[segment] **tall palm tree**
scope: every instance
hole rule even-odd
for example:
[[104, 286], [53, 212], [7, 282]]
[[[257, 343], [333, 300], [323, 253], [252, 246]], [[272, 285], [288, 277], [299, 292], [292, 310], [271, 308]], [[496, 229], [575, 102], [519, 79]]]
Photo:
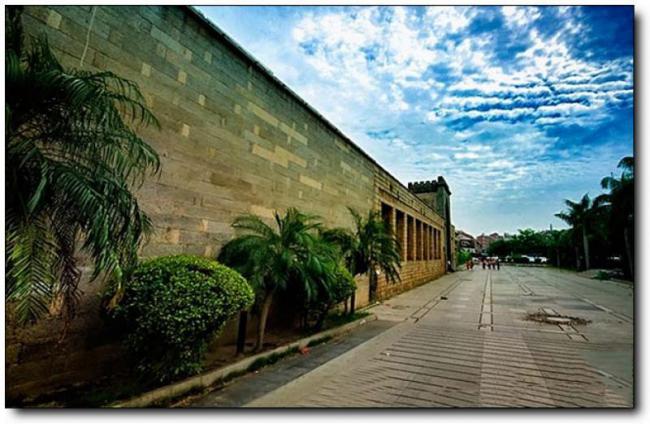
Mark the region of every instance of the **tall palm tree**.
[[255, 351], [263, 347], [267, 318], [275, 294], [290, 287], [302, 290], [308, 301], [316, 297], [320, 290], [328, 290], [331, 280], [337, 276], [338, 258], [336, 251], [323, 242], [317, 233], [321, 225], [316, 216], [302, 213], [290, 207], [283, 217], [275, 212], [275, 226], [270, 226], [257, 216], [247, 215], [237, 218], [232, 226], [243, 233], [223, 246], [218, 257], [219, 261], [234, 268], [247, 278], [256, 292], [260, 313]]
[[[399, 245], [394, 236], [386, 226], [379, 212], [370, 210], [365, 218], [353, 209], [349, 209], [354, 221], [354, 229], [350, 231], [346, 229], [339, 228], [323, 231], [323, 238], [338, 245], [350, 272], [353, 276], [367, 274], [369, 281], [369, 297], [371, 302], [376, 300], [377, 294], [377, 270], [381, 270], [389, 281], [393, 283], [400, 280], [399, 270], [401, 266]], [[351, 300], [351, 313], [354, 313], [356, 299], [354, 293]]]
[[570, 200], [565, 200], [568, 209], [563, 212], [554, 215], [561, 219], [571, 226], [576, 234], [581, 234], [582, 238], [582, 243], [584, 251], [586, 269], [590, 269], [590, 264], [589, 243], [588, 234], [589, 228], [599, 207], [598, 202], [594, 203], [586, 193], [579, 202], [574, 202]]
[[612, 238], [616, 240], [623, 240], [623, 249], [627, 264], [627, 273], [632, 277], [634, 273], [634, 259], [633, 246], [634, 224], [634, 157], [623, 157], [617, 166], [622, 170], [620, 178], [612, 176], [603, 178], [601, 182], [602, 188], [610, 192], [600, 195], [594, 201], [608, 208], [610, 220], [610, 227], [612, 231], [616, 232]]
[[159, 159], [155, 151], [137, 135], [134, 126], [159, 125], [146, 106], [137, 85], [110, 72], [93, 72], [63, 68], [52, 52], [44, 35], [32, 40], [28, 49], [23, 43], [20, 8], [7, 7], [6, 11], [5, 92], [6, 182], [6, 287], [7, 301], [14, 303], [17, 316], [21, 322], [31, 321], [43, 315], [55, 303], [67, 319], [73, 316], [78, 297], [78, 285], [81, 273], [77, 261], [78, 242], [94, 264], [93, 279], [103, 273], [120, 279], [135, 260], [138, 246], [152, 226], [130, 190], [140, 184], [148, 173], [158, 172]]

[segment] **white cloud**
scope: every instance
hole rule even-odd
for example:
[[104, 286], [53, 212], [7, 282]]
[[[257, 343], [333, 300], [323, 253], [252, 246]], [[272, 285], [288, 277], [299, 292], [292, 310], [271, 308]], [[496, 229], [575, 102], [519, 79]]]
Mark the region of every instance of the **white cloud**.
[[391, 144], [394, 146], [399, 148], [400, 149], [404, 150], [409, 148], [409, 145], [399, 138], [395, 138], [391, 140]]
[[427, 7], [424, 22], [426, 24], [430, 24], [437, 30], [446, 33], [455, 33], [467, 27], [476, 13], [474, 9], [466, 7], [446, 7], [434, 6], [432, 7]]
[[[554, 184], [569, 184], [595, 172], [593, 163], [614, 152], [583, 149], [577, 154], [546, 133], [563, 125], [575, 125], [592, 128], [611, 118], [608, 110], [632, 102], [632, 58], [593, 60], [575, 55], [568, 43], [587, 34], [578, 8], [569, 7], [558, 9], [558, 31], [536, 31], [549, 8], [507, 7], [501, 9], [466, 7], [387, 8], [381, 7], [329, 7], [312, 9], [298, 9], [280, 30], [287, 42], [273, 46], [274, 39], [256, 42], [262, 52], [252, 51], [283, 80], [403, 182], [431, 178], [442, 173], [453, 188], [456, 213], [485, 206], [494, 197], [524, 202]], [[503, 14], [505, 27], [476, 34], [469, 34], [474, 19], [486, 10]], [[509, 57], [500, 37], [506, 31], [527, 47], [518, 54]], [[368, 135], [369, 129], [375, 131], [390, 130], [390, 136], [374, 138]], [[621, 140], [620, 145], [629, 147], [631, 141]], [[490, 184], [489, 193], [485, 193], [486, 178]]]
[[[529, 40], [529, 47], [518, 54], [513, 62], [516, 66], [505, 69], [495, 58], [495, 42], [489, 33], [453, 41], [449, 37], [467, 29], [478, 12], [476, 7], [427, 7], [420, 16], [413, 8], [401, 7], [390, 8], [372, 7], [330, 9], [327, 13], [309, 13], [301, 18], [292, 31], [294, 41], [305, 48], [305, 62], [338, 93], [336, 100], [351, 105], [365, 105], [364, 110], [375, 108], [398, 115], [410, 111], [423, 114], [422, 119], [430, 124], [441, 125], [447, 120], [465, 118], [475, 121], [525, 120], [538, 125], [562, 124], [595, 125], [608, 116], [599, 112], [608, 105], [622, 103], [629, 97], [632, 86], [630, 62], [616, 61], [595, 64], [573, 57], [565, 41], [578, 24], [573, 8], [565, 10], [566, 22], [555, 34], [543, 35], [534, 28], [534, 22], [542, 16], [540, 8], [507, 6], [500, 9], [509, 25], [521, 32], [521, 37]], [[456, 79], [451, 85], [437, 80], [439, 74], [430, 72], [437, 66], [445, 66]], [[426, 93], [431, 100], [429, 107], [422, 103], [413, 104], [409, 97], [417, 92]], [[612, 79], [617, 74], [624, 75], [623, 79]], [[323, 98], [316, 104], [328, 104]]]
[[454, 154], [454, 158], [457, 159], [477, 159], [481, 157], [481, 155], [475, 152], [465, 152], [463, 153], [458, 153]]
[[440, 116], [441, 115], [437, 112], [435, 111], [431, 111], [426, 114], [426, 118], [428, 122], [433, 123], [434, 123], [439, 120]]
[[463, 141], [471, 138], [475, 136], [480, 133], [478, 131], [466, 130], [461, 130], [463, 131], [458, 131], [454, 134], [454, 138], [459, 140], [463, 140]]
[[447, 96], [442, 101], [438, 117], [496, 120], [508, 120], [527, 119], [531, 122], [542, 125], [567, 123], [590, 126], [597, 125], [608, 116], [601, 112], [609, 105], [621, 103], [630, 99], [632, 94], [631, 65], [628, 59], [612, 61], [597, 65], [573, 57], [562, 38], [568, 30], [564, 29], [544, 39], [536, 30], [530, 31], [531, 43], [529, 48], [517, 55], [518, 71], [508, 72], [498, 66], [489, 66], [478, 74], [468, 74], [449, 87]]
[[511, 161], [506, 159], [500, 159], [488, 163], [486, 166], [488, 168], [505, 168], [509, 169], [514, 167], [515, 166], [514, 162]]
[[466, 146], [466, 149], [471, 152], [481, 152], [490, 151], [491, 147], [487, 145], [472, 144]]
[[529, 6], [502, 6], [501, 10], [509, 26], [510, 25], [520, 27], [528, 25], [541, 17], [541, 13], [537, 7]]
[[435, 153], [430, 153], [428, 156], [428, 158], [434, 161], [439, 161], [447, 159], [447, 157], [441, 154], [437, 153], [433, 152]]

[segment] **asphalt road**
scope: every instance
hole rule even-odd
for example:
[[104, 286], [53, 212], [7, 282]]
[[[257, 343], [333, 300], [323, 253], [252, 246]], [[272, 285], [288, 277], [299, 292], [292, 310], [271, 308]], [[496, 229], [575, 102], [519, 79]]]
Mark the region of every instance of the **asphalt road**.
[[552, 269], [503, 266], [500, 271], [477, 269], [450, 274], [371, 308], [380, 320], [362, 327], [347, 337], [319, 346], [309, 355], [290, 358], [193, 401], [195, 407], [537, 407], [631, 407], [633, 402], [633, 290], [629, 285], [588, 279], [571, 272]]

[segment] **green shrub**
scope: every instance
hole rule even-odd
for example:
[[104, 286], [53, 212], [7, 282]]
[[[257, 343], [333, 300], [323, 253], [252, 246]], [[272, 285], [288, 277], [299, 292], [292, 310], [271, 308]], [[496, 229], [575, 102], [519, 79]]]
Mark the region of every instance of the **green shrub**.
[[512, 257], [513, 262], [523, 264], [530, 263], [530, 259], [526, 256], [523, 256], [519, 254], [514, 254]]
[[213, 260], [196, 256], [178, 255], [157, 258], [144, 262], [136, 269], [130, 282], [126, 285], [124, 295], [114, 314], [125, 326], [127, 334], [125, 342], [129, 350], [134, 355], [136, 369], [144, 376], [163, 382], [187, 376], [199, 372], [207, 344], [211, 337], [220, 330], [231, 316], [252, 304], [254, 299], [253, 291], [245, 279], [235, 271]]
[[599, 280], [604, 281], [612, 279], [611, 278], [611, 274], [608, 272], [604, 271], [600, 270], [602, 271], [598, 271], [596, 275], [592, 278]]
[[471, 254], [468, 250], [460, 249], [457, 253], [457, 265], [459, 266], [463, 265], [468, 261], [472, 259], [472, 255]]
[[[321, 330], [328, 312], [336, 305], [344, 301], [355, 293], [356, 289], [356, 285], [353, 277], [349, 271], [341, 264], [337, 269], [334, 277], [330, 279], [326, 287], [318, 292], [316, 298], [306, 304], [306, 321], [314, 320], [316, 323], [312, 325], [314, 330]], [[308, 322], [304, 322], [304, 327], [308, 326]]]
[[337, 277], [330, 285], [330, 294], [329, 298], [333, 305], [341, 303], [351, 296], [356, 290], [356, 284], [352, 275], [344, 266], [340, 266], [338, 270]]

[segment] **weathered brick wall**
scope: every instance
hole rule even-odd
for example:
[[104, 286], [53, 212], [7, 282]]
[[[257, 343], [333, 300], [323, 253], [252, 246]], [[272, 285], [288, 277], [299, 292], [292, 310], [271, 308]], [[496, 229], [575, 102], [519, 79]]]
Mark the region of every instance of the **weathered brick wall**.
[[441, 259], [435, 261], [413, 262], [408, 262], [402, 263], [401, 276], [402, 281], [401, 284], [392, 284], [385, 278], [380, 276], [378, 286], [378, 294], [379, 299], [386, 299], [430, 281], [444, 274], [445, 272], [444, 263]]
[[[393, 177], [377, 167], [375, 171], [375, 209], [380, 210], [383, 204], [394, 211], [398, 210], [411, 217], [434, 228], [444, 235], [444, 221], [442, 217]], [[446, 263], [444, 238], [441, 235], [440, 258], [434, 258], [431, 252], [420, 260], [402, 261], [400, 275], [401, 279], [399, 283], [391, 283], [384, 277], [378, 278], [378, 300], [385, 299], [439, 277], [445, 273], [445, 263]], [[393, 215], [391, 225], [392, 229], [396, 227], [396, 219]]]
[[13, 321], [10, 308], [6, 308], [5, 339], [5, 352], [6, 398], [9, 404], [24, 397], [33, 396], [53, 390], [60, 386], [85, 381], [95, 381], [124, 369], [124, 355], [118, 336], [109, 331], [99, 313], [100, 309], [99, 284], [89, 284], [85, 283], [80, 286], [84, 293], [77, 316], [65, 333], [65, 339], [62, 323], [59, 319], [49, 317], [35, 325], [24, 327], [12, 325]]
[[[45, 33], [64, 66], [79, 68], [87, 35], [89, 41], [82, 68], [93, 70], [110, 70], [139, 84], [147, 103], [160, 122], [161, 129], [144, 128], [140, 133], [160, 154], [162, 165], [161, 177], [149, 178], [137, 194], [143, 208], [154, 223], [155, 235], [142, 252], [144, 256], [184, 253], [214, 256], [225, 241], [233, 238], [232, 219], [244, 213], [253, 213], [270, 219], [273, 211], [295, 207], [321, 216], [327, 225], [348, 226], [352, 225], [347, 206], [364, 213], [371, 208], [379, 208], [383, 200], [436, 227], [443, 228], [442, 219], [296, 96], [189, 9], [182, 7], [147, 6], [129, 7], [97, 7], [91, 27], [92, 7], [83, 6], [26, 7], [23, 20], [26, 35]], [[98, 376], [107, 371], [100, 363], [113, 357], [103, 353], [115, 350], [111, 338], [101, 338], [92, 344], [87, 338], [103, 325], [98, 317], [97, 285], [85, 285], [86, 291], [78, 324], [70, 330], [68, 339], [49, 355], [40, 355], [38, 372], [28, 374], [34, 362], [29, 331], [39, 333], [38, 344], [44, 347], [55, 338], [57, 324], [49, 320], [29, 330], [7, 331], [7, 361], [8, 389], [14, 396]], [[402, 284], [388, 287], [380, 281], [380, 297], [386, 297], [444, 273], [443, 259], [405, 263]], [[368, 303], [368, 280], [360, 278], [357, 299], [358, 307]], [[92, 369], [78, 372], [77, 364], [85, 361]], [[232, 322], [225, 333], [232, 338]]]

